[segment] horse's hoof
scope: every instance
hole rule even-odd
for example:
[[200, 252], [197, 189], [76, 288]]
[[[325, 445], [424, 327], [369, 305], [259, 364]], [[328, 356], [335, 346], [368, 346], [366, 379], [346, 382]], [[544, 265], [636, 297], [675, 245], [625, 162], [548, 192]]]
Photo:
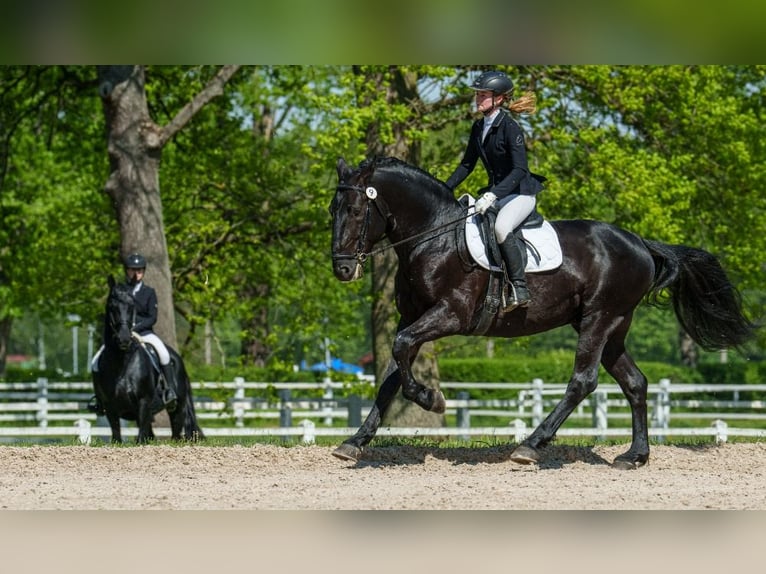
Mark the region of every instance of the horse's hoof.
[[434, 399], [433, 404], [430, 410], [435, 413], [439, 414], [443, 414], [446, 410], [446, 401], [442, 392], [438, 391], [434, 391]]
[[343, 443], [333, 451], [332, 455], [342, 460], [349, 461], [357, 462], [359, 457], [361, 454], [361, 449], [353, 445], [347, 443]]
[[635, 460], [631, 458], [627, 457], [618, 457], [612, 462], [612, 467], [618, 470], [635, 470], [640, 467], [645, 465], [648, 459], [649, 458], [639, 458]]
[[526, 465], [540, 462], [539, 461], [539, 454], [537, 450], [531, 447], [524, 445], [519, 445], [512, 453], [510, 458], [514, 462]]

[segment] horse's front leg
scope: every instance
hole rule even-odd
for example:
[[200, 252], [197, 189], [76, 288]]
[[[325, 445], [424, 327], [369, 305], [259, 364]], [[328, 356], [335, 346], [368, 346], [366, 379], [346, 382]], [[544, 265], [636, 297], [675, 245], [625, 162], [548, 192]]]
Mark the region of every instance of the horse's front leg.
[[457, 319], [458, 313], [453, 312], [446, 303], [442, 302], [422, 315], [419, 319], [397, 333], [394, 342], [392, 352], [402, 379], [402, 392], [404, 397], [416, 403], [425, 410], [441, 414], [445, 412], [446, 402], [441, 390], [428, 388], [415, 380], [411, 367], [420, 349], [424, 343], [460, 332], [461, 325]]
[[355, 435], [343, 442], [332, 454], [340, 459], [357, 461], [362, 451], [362, 447], [368, 444], [374, 437], [380, 425], [382, 419], [401, 385], [400, 371], [396, 369], [385, 378], [379, 389], [373, 406], [364, 422]]
[[106, 416], [110, 426], [111, 432], [111, 443], [122, 443], [121, 429], [120, 422], [120, 417], [115, 413], [109, 410], [106, 411]]
[[153, 417], [151, 409], [151, 399], [143, 398], [139, 400], [138, 408], [137, 421], [138, 431], [137, 442], [141, 444], [147, 443], [155, 438], [152, 427]]

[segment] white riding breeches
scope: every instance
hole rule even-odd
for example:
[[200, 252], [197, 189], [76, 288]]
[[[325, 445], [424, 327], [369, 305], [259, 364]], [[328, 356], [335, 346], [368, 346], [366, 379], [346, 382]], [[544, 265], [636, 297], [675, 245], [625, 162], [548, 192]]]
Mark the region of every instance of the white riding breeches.
[[161, 365], [166, 365], [170, 363], [170, 358], [169, 353], [165, 345], [157, 335], [153, 333], [149, 333], [140, 337], [144, 342], [152, 345], [158, 353], [159, 359]]
[[[160, 338], [155, 333], [149, 333], [149, 334], [141, 336], [141, 340], [146, 343], [151, 344], [157, 352], [161, 366], [168, 365], [170, 362], [170, 358], [168, 350]], [[91, 360], [91, 371], [98, 372], [98, 361], [104, 349], [104, 345], [102, 345]]]
[[503, 243], [507, 237], [517, 227], [531, 214], [534, 209], [536, 204], [536, 200], [535, 196], [525, 195], [511, 195], [498, 201], [498, 207], [499, 209], [495, 224], [495, 235], [498, 243]]
[[101, 346], [93, 357], [91, 361], [91, 371], [94, 372], [98, 372], [98, 361], [104, 349], [104, 345], [101, 345]]

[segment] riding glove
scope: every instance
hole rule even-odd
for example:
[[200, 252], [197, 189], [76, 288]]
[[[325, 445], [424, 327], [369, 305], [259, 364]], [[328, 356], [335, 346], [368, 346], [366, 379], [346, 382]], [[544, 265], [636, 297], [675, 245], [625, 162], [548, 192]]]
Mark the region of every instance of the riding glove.
[[486, 192], [476, 201], [474, 206], [476, 213], [483, 214], [490, 208], [494, 205], [497, 199], [496, 195], [491, 192]]

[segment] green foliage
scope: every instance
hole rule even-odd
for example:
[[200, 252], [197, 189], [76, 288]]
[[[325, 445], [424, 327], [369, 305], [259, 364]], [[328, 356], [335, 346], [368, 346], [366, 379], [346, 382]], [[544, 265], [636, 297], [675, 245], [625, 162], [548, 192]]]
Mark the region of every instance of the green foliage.
[[[214, 363], [224, 370], [246, 368], [249, 349], [261, 344], [261, 360], [271, 368], [270, 377], [290, 376], [295, 362], [321, 360], [326, 339], [333, 353], [352, 361], [371, 349], [369, 307], [372, 297], [369, 280], [341, 286], [332, 275], [329, 253], [330, 231], [327, 207], [334, 191], [336, 159], [341, 155], [354, 164], [362, 159], [371, 142], [384, 146], [395, 140], [400, 125], [406, 142], [419, 148], [423, 168], [445, 179], [460, 160], [471, 121], [469, 79], [476, 69], [462, 66], [259, 66], [243, 68], [225, 88], [225, 95], [204, 108], [162, 151], [161, 190], [182, 351], [202, 364], [206, 326], [214, 339]], [[531, 89], [538, 96], [538, 113], [518, 118], [527, 136], [531, 169], [550, 178], [539, 200], [540, 211], [549, 218], [599, 218], [654, 239], [703, 247], [714, 252], [746, 294], [746, 309], [756, 318], [764, 315], [763, 254], [766, 250], [765, 150], [762, 143], [764, 66], [508, 66], [518, 94]], [[86, 323], [99, 324], [107, 274], [122, 275], [118, 260], [119, 234], [103, 185], [108, 170], [103, 113], [93, 88], [94, 68], [7, 66], [0, 70], [0, 134], [7, 145], [0, 152], [0, 279], [0, 316], [33, 317], [58, 322], [63, 314], [78, 313]], [[514, 378], [549, 375], [563, 382], [568, 379], [577, 334], [568, 327], [515, 341], [493, 340], [495, 358], [511, 361], [556, 348], [560, 353], [552, 364], [512, 363], [506, 367]], [[153, 121], [162, 126], [218, 71], [215, 66], [148, 66], [146, 92]], [[640, 307], [627, 346], [652, 381], [651, 361], [678, 363], [678, 329], [671, 311]], [[486, 339], [453, 337], [438, 344], [440, 358], [486, 357]], [[417, 76], [419, 97], [387, 104], [385, 92], [399, 72]], [[456, 193], [475, 192], [487, 181], [480, 165]], [[494, 377], [502, 375], [478, 362], [460, 369]], [[747, 352], [762, 358], [766, 335]], [[368, 141], [370, 125], [377, 125], [376, 142]], [[440, 375], [447, 380], [451, 369], [445, 361]], [[763, 376], [763, 371], [747, 369], [746, 377]]]
[[[567, 384], [572, 374], [574, 355], [570, 353], [553, 352], [534, 356], [520, 356], [512, 358], [494, 359], [439, 359], [440, 377], [444, 381], [485, 382], [530, 382], [538, 377], [547, 383], [558, 384]], [[638, 365], [651, 383], [657, 383], [660, 379], [668, 378], [673, 382], [695, 383], [704, 381], [704, 373], [696, 371], [692, 368], [656, 362], [646, 361]], [[610, 376], [601, 369], [599, 377], [600, 382], [613, 382]]]

